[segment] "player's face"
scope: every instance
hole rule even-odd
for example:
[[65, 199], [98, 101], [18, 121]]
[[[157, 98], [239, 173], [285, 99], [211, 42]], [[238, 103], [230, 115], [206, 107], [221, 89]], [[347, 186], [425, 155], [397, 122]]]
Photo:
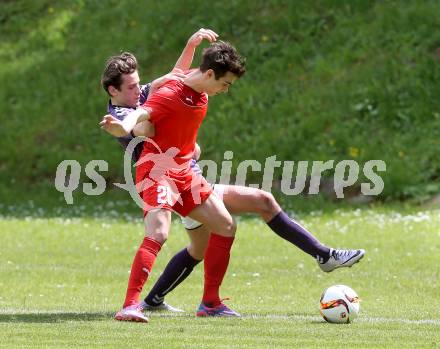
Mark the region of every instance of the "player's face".
[[139, 106], [140, 88], [140, 81], [139, 76], [137, 71], [130, 74], [122, 74], [122, 83], [119, 89], [114, 88], [111, 92], [113, 98], [113, 102], [118, 105], [131, 107], [135, 108]]
[[215, 75], [212, 70], [208, 70], [206, 73], [207, 78], [205, 91], [209, 96], [213, 96], [222, 93], [226, 93], [231, 85], [237, 80], [237, 76], [231, 72], [227, 72], [224, 76], [218, 79], [215, 79]]

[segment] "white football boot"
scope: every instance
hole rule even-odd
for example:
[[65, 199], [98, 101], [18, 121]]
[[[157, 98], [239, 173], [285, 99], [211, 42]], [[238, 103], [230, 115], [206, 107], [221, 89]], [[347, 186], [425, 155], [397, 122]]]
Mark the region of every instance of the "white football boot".
[[115, 316], [115, 320], [122, 321], [128, 321], [139, 322], [148, 323], [148, 317], [144, 315], [142, 311], [142, 307], [138, 304], [128, 306], [117, 312]]
[[164, 302], [158, 305], [151, 305], [147, 304], [144, 300], [140, 303], [140, 307], [141, 307], [143, 311], [152, 312], [166, 312], [164, 311], [180, 313], [184, 312], [184, 310], [177, 308], [174, 307]]
[[330, 249], [330, 257], [326, 263], [320, 263], [318, 258], [318, 264], [322, 271], [326, 272], [330, 272], [338, 268], [346, 267], [350, 267], [354, 264], [360, 261], [366, 252], [362, 249], [352, 250], [346, 250]]

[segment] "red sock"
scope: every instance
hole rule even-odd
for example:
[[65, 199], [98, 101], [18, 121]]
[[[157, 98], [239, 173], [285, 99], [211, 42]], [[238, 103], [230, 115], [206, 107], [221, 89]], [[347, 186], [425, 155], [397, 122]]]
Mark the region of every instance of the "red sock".
[[205, 252], [204, 265], [204, 277], [205, 281], [202, 302], [207, 305], [213, 307], [218, 305], [221, 303], [219, 295], [219, 289], [227, 269], [229, 263], [230, 251], [235, 237], [227, 237], [211, 233], [211, 234], [207, 248]]
[[125, 301], [123, 307], [125, 307], [139, 303], [139, 297], [143, 287], [149, 276], [157, 255], [161, 248], [161, 244], [155, 240], [145, 236], [134, 258], [131, 269]]

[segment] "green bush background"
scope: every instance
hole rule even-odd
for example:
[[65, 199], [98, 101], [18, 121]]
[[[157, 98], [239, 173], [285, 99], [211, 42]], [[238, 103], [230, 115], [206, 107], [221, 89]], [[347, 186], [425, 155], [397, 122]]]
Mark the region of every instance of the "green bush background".
[[276, 154], [279, 161], [356, 159], [362, 163], [371, 159], [383, 159], [386, 163], [384, 200], [412, 198], [422, 199], [440, 191], [440, 140], [440, 36], [440, 1], [218, 1], [118, 1], [114, 0], [36, 1], [21, 1], [0, 2], [0, 184], [2, 193], [22, 192], [45, 183], [52, 189], [56, 166], [64, 159], [77, 159], [84, 167], [91, 159], [103, 159], [109, 162], [109, 171], [105, 175], [109, 183], [122, 177], [122, 153], [117, 143], [101, 131], [97, 125], [106, 108], [107, 98], [99, 83], [104, 62], [108, 56], [124, 50], [132, 51], [139, 58], [141, 79], [148, 81], [169, 71], [190, 35], [201, 27], [211, 28], [236, 46], [247, 59], [248, 74], [231, 88], [229, 95], [211, 99], [207, 118], [199, 136], [204, 158], [222, 162], [225, 149], [234, 151], [234, 164], [246, 159], [255, 159], [264, 163], [265, 158]]

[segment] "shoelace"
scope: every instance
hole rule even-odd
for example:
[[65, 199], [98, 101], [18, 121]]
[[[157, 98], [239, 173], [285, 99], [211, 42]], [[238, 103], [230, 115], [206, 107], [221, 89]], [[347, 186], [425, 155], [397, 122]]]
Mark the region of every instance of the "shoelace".
[[337, 260], [341, 259], [345, 257], [349, 257], [352, 253], [350, 250], [334, 250], [333, 253], [333, 257]]
[[214, 307], [210, 307], [205, 304], [204, 305], [205, 307], [209, 309], [213, 309], [221, 306], [222, 307], [229, 309], [223, 302], [223, 301], [228, 300], [230, 300], [230, 298], [222, 298], [221, 300], [220, 298], [220, 303], [219, 305]]

